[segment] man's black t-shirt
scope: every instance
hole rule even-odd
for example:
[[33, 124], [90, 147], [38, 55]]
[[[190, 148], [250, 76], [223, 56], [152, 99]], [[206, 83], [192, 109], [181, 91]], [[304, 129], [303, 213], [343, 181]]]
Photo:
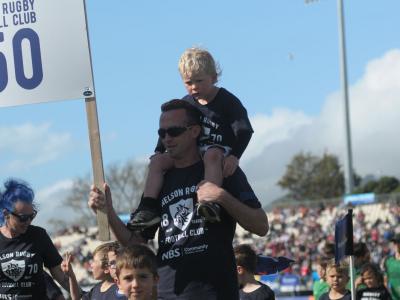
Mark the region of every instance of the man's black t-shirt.
[[47, 233], [43, 228], [30, 225], [25, 233], [15, 238], [7, 238], [0, 233], [0, 263], [1, 267], [0, 274], [0, 299], [47, 299], [46, 293], [46, 289], [43, 272], [43, 264], [48, 268], [52, 268], [62, 263], [62, 259]]
[[[161, 212], [161, 221], [158, 239], [159, 246], [158, 255], [160, 280], [158, 285], [159, 299], [238, 299], [238, 287], [235, 263], [232, 244], [236, 223], [224, 209], [221, 210], [221, 222], [215, 223], [209, 223], [196, 213], [195, 206], [197, 202], [196, 191], [197, 184], [203, 179], [204, 173], [203, 161], [186, 168], [175, 168], [168, 171], [164, 178], [164, 184], [160, 194]], [[244, 204], [257, 209], [261, 206], [242, 171], [239, 167], [234, 174], [224, 180], [223, 188]]]
[[261, 286], [252, 292], [248, 293], [244, 292], [242, 289], [239, 291], [240, 295], [240, 300], [275, 300], [275, 295], [273, 291], [266, 285], [260, 282]]

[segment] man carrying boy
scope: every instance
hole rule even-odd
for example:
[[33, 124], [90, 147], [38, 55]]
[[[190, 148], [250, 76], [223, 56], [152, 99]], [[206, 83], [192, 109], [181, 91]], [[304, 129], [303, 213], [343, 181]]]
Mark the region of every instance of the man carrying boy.
[[[232, 175], [238, 166], [239, 160], [250, 140], [253, 132], [246, 110], [238, 98], [225, 89], [216, 86], [220, 72], [211, 54], [206, 50], [199, 48], [189, 48], [182, 55], [179, 61], [179, 71], [188, 94], [183, 99], [201, 111], [202, 133], [199, 140], [199, 146], [204, 164], [204, 179], [219, 186], [223, 184], [223, 178]], [[156, 199], [159, 195], [163, 184], [163, 174], [169, 169], [173, 167], [173, 163], [169, 155], [164, 153], [166, 150], [160, 138], [155, 150], [156, 154], [151, 159], [143, 196], [138, 208], [133, 215], [129, 224], [133, 230], [147, 227], [160, 222], [159, 204]], [[205, 203], [198, 203], [197, 212], [211, 222], [220, 222], [219, 212], [220, 208], [214, 201]]]
[[[158, 252], [159, 274], [160, 278], [158, 290], [160, 299], [222, 299], [238, 299], [238, 287], [232, 243], [237, 221], [244, 229], [263, 237], [268, 231], [268, 219], [242, 171], [238, 167], [233, 175], [225, 179], [222, 187], [210, 182], [202, 181], [204, 174], [204, 165], [197, 148], [197, 142], [201, 129], [198, 110], [184, 100], [172, 100], [162, 105], [159, 134], [168, 153], [175, 166], [166, 172], [158, 201], [161, 206], [161, 223], [150, 232], [143, 232], [140, 236], [137, 231], [130, 231], [121, 221], [112, 206], [112, 200], [109, 187], [105, 185], [106, 196], [96, 187], [92, 186], [88, 205], [93, 209], [104, 209], [107, 213], [111, 229], [121, 244], [125, 245], [136, 244], [154, 237], [155, 230], [159, 227], [158, 240], [159, 247]], [[195, 207], [197, 203], [215, 202], [222, 206], [219, 224], [207, 222], [195, 212]]]
[[275, 300], [275, 295], [273, 291], [266, 285], [258, 281], [254, 278], [257, 262], [257, 256], [255, 252], [250, 245], [246, 244], [235, 246], [234, 250], [237, 267], [237, 272], [240, 289], [240, 300]]

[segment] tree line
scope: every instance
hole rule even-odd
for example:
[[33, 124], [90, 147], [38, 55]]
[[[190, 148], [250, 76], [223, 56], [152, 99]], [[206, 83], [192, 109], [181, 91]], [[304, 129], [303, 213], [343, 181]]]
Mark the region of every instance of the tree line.
[[[310, 153], [300, 152], [294, 156], [286, 168], [286, 171], [278, 183], [281, 188], [287, 192], [286, 198], [299, 201], [308, 200], [314, 200], [334, 198], [343, 196], [345, 192], [345, 181], [343, 169], [337, 156], [329, 153], [325, 153], [321, 156], [314, 155]], [[383, 176], [379, 178], [375, 178], [372, 176], [367, 176], [363, 178], [354, 172], [354, 179], [355, 187], [352, 194], [369, 193], [383, 194], [396, 193], [400, 193], [400, 182], [396, 177], [390, 176]]]

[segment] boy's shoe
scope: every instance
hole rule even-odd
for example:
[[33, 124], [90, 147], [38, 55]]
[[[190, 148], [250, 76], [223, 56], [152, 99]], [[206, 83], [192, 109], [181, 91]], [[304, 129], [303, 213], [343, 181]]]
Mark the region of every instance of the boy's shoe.
[[132, 213], [130, 221], [127, 224], [128, 229], [135, 231], [142, 230], [146, 228], [152, 227], [152, 226], [157, 224], [160, 223], [161, 219], [158, 211], [149, 210], [145, 210], [141, 209], [143, 210], [137, 210], [133, 213]]
[[220, 206], [215, 203], [210, 202], [206, 203], [198, 203], [197, 208], [197, 212], [198, 214], [206, 219], [206, 221], [213, 223], [221, 221], [220, 216]]

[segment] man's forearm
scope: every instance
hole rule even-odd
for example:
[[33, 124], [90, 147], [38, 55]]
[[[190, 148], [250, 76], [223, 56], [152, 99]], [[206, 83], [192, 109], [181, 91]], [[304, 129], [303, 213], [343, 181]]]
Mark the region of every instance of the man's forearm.
[[114, 209], [109, 209], [107, 214], [110, 227], [117, 240], [124, 246], [128, 246], [132, 244], [144, 243], [144, 239], [142, 238], [137, 234], [129, 230], [118, 216], [115, 211]]
[[268, 219], [266, 213], [260, 208], [252, 208], [244, 204], [234, 197], [229, 193], [227, 191], [223, 191], [218, 201], [219, 204], [224, 207], [227, 212], [245, 229], [252, 233], [256, 234], [260, 236], [265, 236], [269, 229]]

